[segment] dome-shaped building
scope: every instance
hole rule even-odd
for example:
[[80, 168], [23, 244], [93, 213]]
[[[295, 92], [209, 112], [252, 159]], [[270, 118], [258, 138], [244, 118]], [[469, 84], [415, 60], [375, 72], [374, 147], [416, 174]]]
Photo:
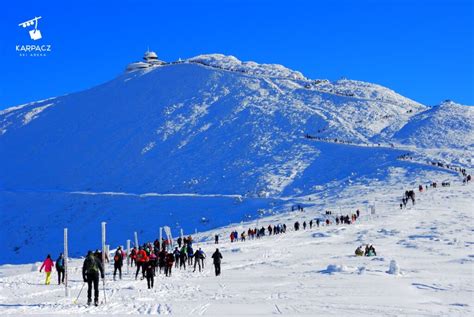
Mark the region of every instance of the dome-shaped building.
[[157, 55], [154, 51], [147, 50], [144, 55], [143, 59], [144, 61], [135, 62], [128, 65], [126, 69], [128, 71], [132, 71], [140, 69], [145, 69], [150, 67], [154, 67], [162, 65], [166, 64], [165, 63], [164, 61], [159, 60]]

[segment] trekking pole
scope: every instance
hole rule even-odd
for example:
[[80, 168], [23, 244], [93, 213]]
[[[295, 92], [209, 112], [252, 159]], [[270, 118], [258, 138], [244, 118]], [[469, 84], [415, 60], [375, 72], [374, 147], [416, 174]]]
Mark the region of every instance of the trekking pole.
[[73, 302], [75, 304], [77, 304], [77, 301], [79, 298], [86, 283], [87, 282], [84, 282], [79, 293], [77, 297]]
[[105, 284], [105, 277], [103, 280], [103, 286], [104, 298], [104, 302], [106, 305], [106, 299]]

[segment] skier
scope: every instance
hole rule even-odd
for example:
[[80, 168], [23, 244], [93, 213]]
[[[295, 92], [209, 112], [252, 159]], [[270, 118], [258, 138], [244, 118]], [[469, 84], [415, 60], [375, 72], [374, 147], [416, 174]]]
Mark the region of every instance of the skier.
[[52, 269], [54, 266], [54, 264], [51, 258], [50, 254], [48, 254], [46, 259], [44, 261], [40, 269], [40, 272], [42, 272], [43, 268], [45, 269], [46, 277], [45, 283], [46, 285], [50, 285], [51, 275]]
[[212, 256], [213, 260], [213, 262], [215, 269], [215, 275], [218, 276], [220, 275], [221, 271], [221, 266], [220, 268], [221, 262], [222, 257], [223, 259], [221, 252], [220, 254], [218, 247], [215, 252], [214, 252]]
[[118, 247], [117, 251], [115, 252], [114, 259], [114, 271], [113, 276], [114, 282], [116, 279], [116, 275], [118, 269], [119, 272], [119, 278], [121, 281], [122, 277], [122, 272], [123, 260], [123, 256], [122, 252], [121, 247]]
[[58, 275], [58, 284], [59, 286], [62, 282], [64, 285], [65, 272], [64, 261], [64, 257], [62, 253], [61, 252], [57, 260], [56, 261], [56, 267], [55, 265]]
[[94, 288], [94, 305], [98, 307], [99, 289], [99, 272], [102, 279], [104, 279], [104, 274], [102, 262], [98, 260], [96, 256], [91, 252], [93, 251], [89, 251], [83, 265], [82, 272], [84, 282], [88, 282], [88, 290], [87, 294], [88, 298], [87, 304], [89, 305], [91, 304], [92, 288], [92, 284]]

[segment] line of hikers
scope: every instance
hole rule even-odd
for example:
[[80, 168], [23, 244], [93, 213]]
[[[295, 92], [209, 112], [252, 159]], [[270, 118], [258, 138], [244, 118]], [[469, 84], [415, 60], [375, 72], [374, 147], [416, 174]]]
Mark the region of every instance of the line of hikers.
[[[148, 289], [154, 288], [154, 280], [157, 270], [160, 274], [163, 270], [167, 277], [171, 276], [172, 268], [174, 263], [175, 268], [182, 268], [186, 269], [186, 264], [190, 266], [194, 264], [194, 272], [198, 269], [200, 273], [204, 268], [204, 264], [206, 257], [204, 252], [200, 247], [194, 253], [192, 247], [192, 239], [190, 237], [186, 239], [182, 239], [179, 245], [185, 240], [180, 250], [177, 246], [172, 253], [167, 251], [168, 242], [162, 241], [160, 250], [160, 244], [158, 240], [153, 243], [147, 243], [137, 249], [134, 246], [129, 256], [133, 267], [134, 262], [136, 267], [135, 279], [137, 279], [141, 268], [142, 280], [146, 278]], [[92, 289], [94, 289], [94, 305], [98, 306], [99, 292], [99, 276], [104, 280], [104, 266], [102, 252], [98, 250], [94, 252], [89, 250], [83, 264], [82, 271], [83, 281], [88, 284], [87, 299], [87, 304], [91, 306], [92, 300]], [[122, 267], [127, 256], [120, 245], [114, 253], [113, 262], [114, 267], [113, 276], [114, 282], [118, 271], [119, 279], [122, 279]], [[44, 269], [46, 273], [46, 285], [50, 285], [51, 274], [54, 264], [49, 253], [41, 266], [40, 273]], [[221, 274], [221, 260], [224, 258], [218, 248], [211, 256], [213, 260], [215, 275], [218, 276]], [[64, 258], [61, 252], [56, 263], [56, 269], [58, 273], [58, 284], [64, 283]]]
[[[246, 231], [243, 231], [239, 234], [237, 230], [232, 231], [229, 235], [230, 241], [232, 243], [239, 241], [243, 242], [249, 239], [249, 240], [258, 239], [266, 235], [267, 231], [268, 236], [275, 235], [287, 232], [287, 228], [286, 224], [279, 224], [273, 225], [269, 224], [266, 228], [263, 226], [260, 228], [250, 228]], [[354, 214], [348, 215], [332, 216], [332, 212], [333, 211], [325, 211], [326, 218], [323, 222], [327, 227], [333, 223], [327, 216], [331, 216], [334, 218], [334, 222], [338, 225], [347, 224], [351, 224], [355, 222], [360, 216], [360, 211], [358, 208]], [[299, 231], [302, 225], [304, 231], [308, 226], [311, 230], [313, 226], [320, 227], [321, 223], [321, 218], [315, 218], [317, 219], [312, 219], [308, 222], [304, 221], [301, 225], [299, 221], [297, 221], [293, 224], [294, 231]], [[215, 245], [219, 243], [219, 236], [217, 233], [214, 238]]]

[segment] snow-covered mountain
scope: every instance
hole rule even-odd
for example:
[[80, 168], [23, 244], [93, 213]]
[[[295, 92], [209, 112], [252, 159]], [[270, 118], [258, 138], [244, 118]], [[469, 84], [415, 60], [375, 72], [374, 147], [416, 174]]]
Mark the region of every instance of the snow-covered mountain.
[[[1, 190], [2, 208], [7, 214], [2, 220], [2, 226], [11, 226], [12, 230], [2, 230], [2, 240], [7, 242], [8, 252], [0, 257], [0, 262], [32, 258], [40, 254], [33, 249], [38, 242], [62, 234], [51, 229], [71, 224], [84, 244], [94, 241], [86, 232], [102, 219], [114, 220], [113, 215], [120, 214], [127, 223], [121, 230], [150, 230], [155, 234], [159, 225], [173, 222], [173, 228], [193, 229], [220, 225], [258, 215], [257, 209], [281, 211], [289, 199], [362, 181], [383, 178], [387, 168], [410, 163], [395, 160], [405, 149], [363, 147], [321, 142], [314, 140], [336, 140], [359, 145], [413, 144], [420, 148], [438, 146], [446, 148], [472, 147], [472, 121], [463, 125], [454, 124], [461, 118], [472, 118], [472, 108], [452, 105], [430, 108], [399, 95], [383, 86], [350, 80], [341, 80], [334, 82], [307, 79], [300, 73], [281, 66], [241, 62], [234, 57], [213, 54], [200, 56], [176, 63], [154, 64], [128, 72], [104, 84], [85, 91], [15, 107], [0, 112]], [[155, 225], [151, 228], [136, 220], [148, 214]], [[442, 133], [455, 126], [457, 134]]]

